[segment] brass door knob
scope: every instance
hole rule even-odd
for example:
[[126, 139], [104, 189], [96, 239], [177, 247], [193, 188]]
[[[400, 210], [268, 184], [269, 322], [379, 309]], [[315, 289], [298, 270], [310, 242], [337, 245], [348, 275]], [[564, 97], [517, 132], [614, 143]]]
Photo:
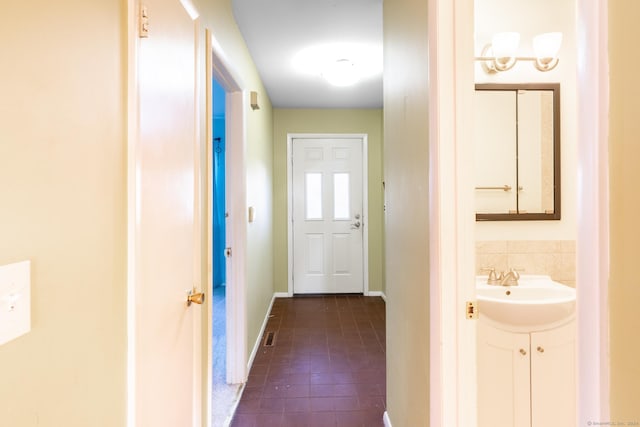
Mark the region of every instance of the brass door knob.
[[201, 292], [195, 292], [195, 287], [193, 291], [189, 291], [187, 298], [187, 306], [189, 306], [193, 303], [198, 304], [203, 304], [205, 300], [205, 294]]

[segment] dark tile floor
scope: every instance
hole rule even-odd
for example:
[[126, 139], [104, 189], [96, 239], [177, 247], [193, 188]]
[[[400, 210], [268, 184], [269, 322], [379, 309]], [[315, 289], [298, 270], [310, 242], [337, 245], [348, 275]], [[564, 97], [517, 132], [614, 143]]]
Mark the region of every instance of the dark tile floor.
[[[271, 426], [312, 427], [375, 427], [384, 425], [382, 419], [385, 408], [386, 382], [385, 347], [385, 304], [381, 298], [356, 295], [333, 295], [284, 298], [275, 300], [260, 348], [256, 356], [242, 397], [231, 427], [267, 427]], [[273, 334], [273, 347], [263, 346], [271, 331]]]

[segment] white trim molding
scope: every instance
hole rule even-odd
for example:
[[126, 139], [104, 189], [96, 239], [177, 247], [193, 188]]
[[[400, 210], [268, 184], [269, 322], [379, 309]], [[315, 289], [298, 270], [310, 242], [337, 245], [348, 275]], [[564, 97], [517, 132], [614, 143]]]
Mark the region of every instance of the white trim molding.
[[475, 211], [471, 172], [473, 168], [471, 128], [467, 125], [473, 117], [473, 26], [473, 0], [437, 0], [429, 3], [429, 60], [431, 64], [429, 77], [432, 94], [429, 104], [430, 136], [429, 154], [431, 186], [430, 195], [430, 281], [431, 285], [430, 318], [431, 329], [430, 342], [430, 425], [447, 425], [461, 427], [475, 427], [477, 423], [475, 324], [463, 317], [464, 302], [475, 299], [474, 272], [475, 257], [474, 246], [475, 223], [474, 216], [468, 214]]
[[[247, 243], [246, 198], [246, 96], [240, 76], [231, 65], [227, 56], [211, 31], [206, 29], [207, 68], [206, 72], [207, 88], [206, 115], [212, 119], [211, 79], [216, 79], [226, 92], [226, 140], [228, 141], [227, 164], [233, 165], [228, 171], [226, 182], [227, 188], [227, 209], [230, 215], [226, 246], [232, 248], [232, 257], [227, 260], [227, 279], [233, 285], [228, 288], [226, 301], [227, 369], [226, 378], [228, 383], [237, 384], [245, 381], [248, 373], [245, 367], [247, 349], [246, 300], [246, 247]], [[212, 239], [212, 209], [211, 184], [212, 166], [209, 160], [207, 166], [207, 219], [208, 283], [210, 287], [212, 283], [212, 267], [211, 263]], [[213, 134], [211, 120], [207, 120], [207, 159], [211, 159], [211, 142]], [[208, 314], [209, 329], [212, 324], [212, 309], [209, 303]], [[210, 371], [212, 365], [207, 363], [207, 378], [211, 378]], [[207, 332], [208, 340], [211, 340], [211, 334]], [[211, 341], [207, 346], [211, 350]], [[207, 384], [207, 389], [211, 389], [211, 385]]]
[[[255, 358], [260, 347], [260, 344], [267, 325], [270, 313], [271, 313], [274, 302], [278, 297], [275, 292], [271, 300], [268, 308], [265, 314], [265, 316], [258, 335], [255, 343], [254, 344], [253, 349], [248, 360], [246, 368], [247, 372], [250, 372], [252, 366]], [[277, 294], [282, 294], [281, 292]]]
[[609, 185], [608, 132], [609, 120], [608, 5], [607, 0], [579, 0], [577, 4], [578, 28], [578, 138], [580, 142], [578, 153], [578, 170], [580, 182], [578, 200], [577, 273], [578, 288], [576, 310], [577, 314], [578, 370], [577, 392], [578, 418], [576, 425], [587, 425], [589, 421], [610, 419], [609, 306], [608, 301], [609, 259]]
[[381, 297], [386, 303], [386, 296], [384, 292], [380, 291], [369, 291], [365, 296], [375, 297], [377, 296]]
[[384, 425], [386, 427], [392, 427], [392, 424], [389, 415], [387, 411], [385, 411], [383, 415], [383, 419]]

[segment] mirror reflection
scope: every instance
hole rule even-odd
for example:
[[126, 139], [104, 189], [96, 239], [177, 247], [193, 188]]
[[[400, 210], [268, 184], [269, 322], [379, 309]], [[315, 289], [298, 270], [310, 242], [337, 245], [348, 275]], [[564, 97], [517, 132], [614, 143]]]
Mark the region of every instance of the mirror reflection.
[[560, 220], [560, 105], [559, 84], [476, 84], [475, 101], [474, 140], [476, 220]]

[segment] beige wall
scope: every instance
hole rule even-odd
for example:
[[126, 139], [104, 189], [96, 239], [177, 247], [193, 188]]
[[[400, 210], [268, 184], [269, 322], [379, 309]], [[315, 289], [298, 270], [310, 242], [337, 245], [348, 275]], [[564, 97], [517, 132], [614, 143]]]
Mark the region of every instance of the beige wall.
[[637, 83], [637, 71], [640, 66], [640, 53], [635, 45], [640, 36], [638, 21], [640, 17], [640, 3], [633, 0], [609, 1], [610, 101], [610, 193], [611, 273], [609, 287], [610, 310], [611, 404], [611, 420], [623, 422], [640, 421], [640, 409], [638, 405], [638, 385], [640, 381], [640, 345], [637, 338], [637, 332], [640, 328], [640, 319], [637, 306], [640, 299], [640, 284], [637, 265], [638, 261], [638, 244], [640, 240], [640, 226], [638, 218], [640, 207], [640, 194], [638, 187], [640, 180], [640, 167], [638, 169], [640, 124], [638, 117], [640, 110], [640, 88]]
[[125, 2], [110, 0], [63, 0], [54, 2], [34, 1], [4, 2], [0, 16], [2, 64], [0, 118], [0, 265], [29, 258], [32, 262], [32, 332], [0, 348], [0, 424], [19, 427], [38, 426], [121, 426], [125, 424], [126, 350], [126, 206], [125, 82]]
[[[55, 3], [31, 0], [3, 4], [0, 19], [3, 72], [0, 81], [0, 186], [0, 265], [27, 259], [32, 261], [32, 332], [0, 348], [0, 425], [15, 426], [113, 427], [126, 425], [126, 207], [127, 2], [123, 0], [62, 0]], [[230, 0], [194, 0], [200, 14], [201, 82], [202, 87], [200, 131], [203, 139], [209, 118], [205, 117], [205, 28], [212, 30], [247, 90], [259, 91], [261, 110], [247, 112], [247, 204], [256, 207], [259, 219], [248, 228], [247, 244], [248, 250], [247, 334], [249, 346], [254, 344], [273, 293], [271, 213], [272, 123], [270, 103], [232, 14]], [[206, 283], [206, 261], [202, 271], [202, 283]], [[203, 255], [207, 239], [203, 236]]]
[[301, 109], [274, 109], [274, 116], [274, 237], [274, 284], [277, 292], [288, 292], [287, 271], [288, 267], [287, 248], [288, 242], [287, 217], [287, 133], [363, 133], [368, 135], [368, 163], [369, 257], [369, 291], [384, 291], [383, 195], [382, 179], [382, 109], [337, 110], [319, 109], [315, 110]]
[[485, 45], [490, 42], [494, 31], [517, 31], [521, 33], [519, 53], [522, 57], [533, 55], [531, 39], [537, 34], [553, 31], [563, 31], [563, 39], [559, 55], [560, 61], [555, 69], [547, 72], [539, 72], [531, 62], [524, 61], [516, 64], [512, 70], [495, 74], [488, 74], [482, 69], [481, 62], [475, 62], [475, 83], [534, 83], [549, 82], [560, 83], [561, 117], [561, 221], [482, 221], [476, 223], [476, 238], [483, 241], [494, 240], [575, 240], [577, 233], [577, 148], [578, 144], [577, 107], [577, 87], [576, 70], [577, 64], [576, 33], [576, 2], [572, 0], [520, 0], [516, 2], [509, 0], [474, 0], [474, 13], [475, 54], [480, 56]]
[[428, 25], [427, 2], [416, 0], [384, 1], [384, 88], [384, 159], [387, 205], [385, 223], [386, 249], [387, 341], [387, 410], [394, 426], [401, 427], [429, 426], [430, 379], [429, 266], [429, 201], [428, 74]]

